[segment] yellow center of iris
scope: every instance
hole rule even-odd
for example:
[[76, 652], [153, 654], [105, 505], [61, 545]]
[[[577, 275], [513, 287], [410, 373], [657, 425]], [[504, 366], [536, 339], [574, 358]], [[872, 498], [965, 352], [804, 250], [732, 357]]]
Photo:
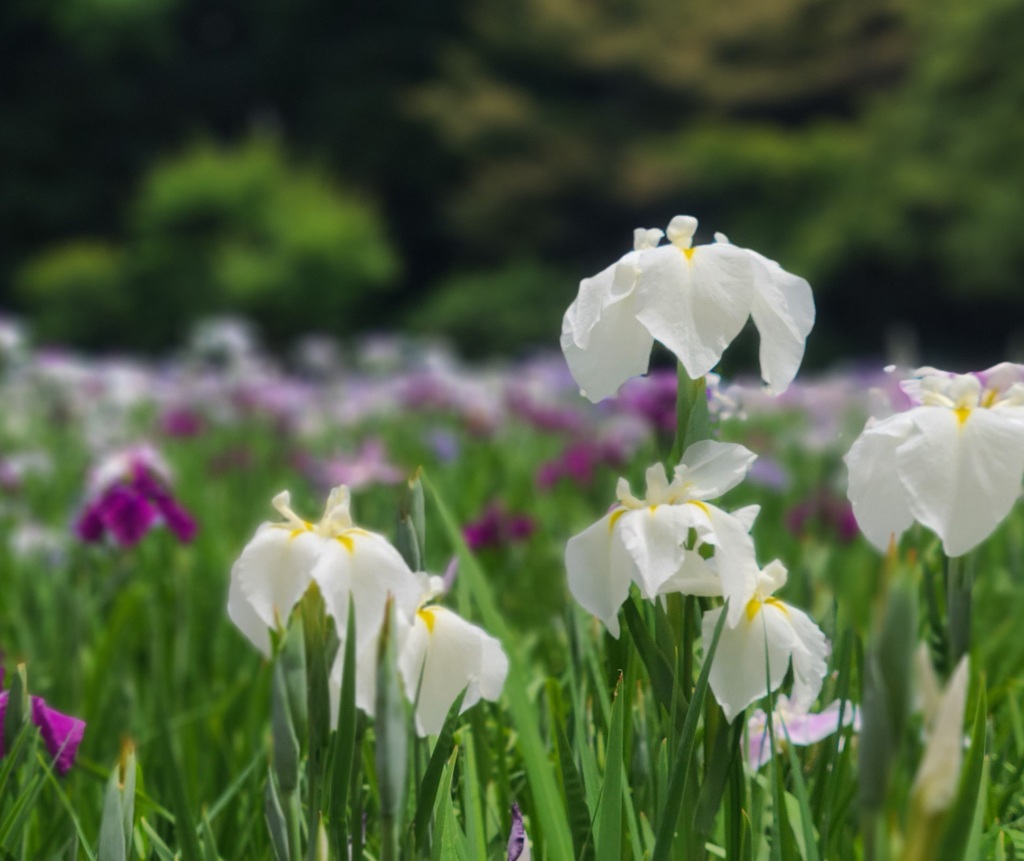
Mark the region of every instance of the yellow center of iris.
[[433, 633], [435, 622], [435, 616], [433, 611], [429, 608], [424, 608], [417, 611], [417, 616], [423, 621], [427, 628], [429, 633]]
[[688, 260], [692, 260], [693, 255], [695, 251], [695, 248], [691, 247], [682, 250], [684, 254]]
[[785, 604], [781, 601], [773, 597], [769, 597], [762, 602], [759, 598], [755, 597], [750, 600], [746, 606], [745, 611], [748, 621], [753, 621], [764, 605], [774, 606], [784, 614], [788, 616], [788, 610]]
[[962, 426], [967, 420], [971, 412], [970, 407], [957, 407], [954, 411], [959, 424]]

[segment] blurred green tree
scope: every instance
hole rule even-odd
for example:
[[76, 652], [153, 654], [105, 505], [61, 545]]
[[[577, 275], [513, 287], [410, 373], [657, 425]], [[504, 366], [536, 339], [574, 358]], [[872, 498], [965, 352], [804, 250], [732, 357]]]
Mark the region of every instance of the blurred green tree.
[[[399, 262], [385, 236], [380, 219], [368, 203], [340, 190], [326, 171], [289, 164], [280, 145], [271, 137], [258, 137], [234, 148], [201, 143], [175, 158], [158, 163], [146, 179], [132, 207], [123, 254], [102, 256], [97, 245], [78, 242], [51, 250], [27, 264], [20, 279], [22, 296], [38, 318], [41, 332], [76, 344], [96, 346], [107, 341], [151, 349], [179, 342], [198, 316], [224, 312], [240, 313], [254, 320], [271, 343], [282, 344], [299, 331], [351, 332], [358, 312], [395, 283]], [[56, 296], [74, 299], [81, 333], [71, 323]]]

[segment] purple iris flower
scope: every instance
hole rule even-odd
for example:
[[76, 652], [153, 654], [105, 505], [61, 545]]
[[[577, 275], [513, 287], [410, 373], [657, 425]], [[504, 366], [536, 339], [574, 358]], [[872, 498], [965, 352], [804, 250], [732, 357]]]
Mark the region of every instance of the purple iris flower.
[[109, 533], [121, 547], [135, 546], [157, 522], [162, 522], [183, 542], [191, 541], [197, 529], [195, 520], [173, 497], [169, 489], [169, 470], [156, 452], [148, 447], [137, 447], [115, 454], [103, 462], [93, 475], [90, 499], [75, 524], [75, 530], [79, 538], [86, 542], [98, 542]]
[[511, 829], [508, 844], [508, 851], [507, 855], [508, 861], [529, 861], [531, 854], [521, 812], [517, 803], [513, 803], [511, 812], [512, 816]]
[[[86, 724], [83, 720], [67, 715], [49, 707], [41, 697], [31, 695], [31, 720], [39, 728], [43, 741], [54, 760], [54, 768], [59, 775], [64, 775], [70, 770], [83, 737]], [[7, 690], [0, 693], [0, 725], [2, 725], [6, 712], [9, 694]], [[5, 754], [2, 733], [0, 733], [0, 758]]]

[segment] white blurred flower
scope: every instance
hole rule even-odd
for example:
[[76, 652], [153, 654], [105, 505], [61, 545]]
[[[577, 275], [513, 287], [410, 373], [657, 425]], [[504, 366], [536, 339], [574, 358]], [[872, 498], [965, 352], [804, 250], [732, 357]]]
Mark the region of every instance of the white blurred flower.
[[937, 711], [931, 722], [924, 754], [914, 780], [911, 795], [914, 803], [926, 814], [931, 816], [941, 813], [950, 807], [956, 795], [962, 763], [964, 744], [963, 724], [969, 675], [968, 659], [965, 655], [961, 660], [949, 681], [938, 705]]
[[[745, 707], [781, 686], [791, 662], [794, 676], [792, 703], [795, 710], [808, 710], [818, 695], [827, 669], [828, 642], [821, 630], [804, 612], [773, 597], [773, 593], [785, 584], [788, 575], [785, 567], [776, 559], [758, 573], [753, 587], [742, 602], [730, 606], [730, 616], [722, 630], [710, 671], [709, 683], [730, 724]], [[702, 635], [705, 645], [710, 644], [722, 607], [705, 612], [702, 623]], [[737, 606], [741, 608], [738, 620], [734, 621], [732, 610]]]
[[[760, 359], [762, 376], [772, 391], [783, 392], [797, 372], [814, 318], [813, 298], [808, 283], [756, 252], [733, 246], [719, 233], [714, 244], [691, 247], [698, 220], [688, 216], [675, 216], [666, 232], [639, 228], [634, 234], [634, 249], [594, 277], [582, 280], [578, 295], [564, 316], [560, 343], [571, 371], [586, 397], [595, 402], [613, 395], [626, 379], [646, 372], [654, 340], [661, 342], [676, 355], [690, 377], [695, 379], [709, 373], [751, 316], [761, 336]], [[666, 234], [670, 243], [658, 245]]]
[[903, 385], [917, 406], [879, 421], [870, 421], [845, 458], [849, 473], [849, 495], [860, 529], [881, 551], [916, 520], [938, 534], [948, 557], [962, 556], [988, 537], [1009, 512], [1019, 494], [1024, 473], [1024, 366], [1005, 363], [976, 374], [954, 375], [928, 368], [919, 371], [919, 378]]
[[[733, 597], [731, 619], [741, 614], [756, 571], [753, 545], [748, 533], [758, 509], [756, 505], [730, 514], [705, 501], [719, 496], [740, 483], [756, 456], [741, 445], [702, 441], [687, 448], [670, 484], [661, 463], [648, 468], [646, 498], [634, 497], [625, 478], [618, 482], [619, 504], [595, 524], [569, 540], [565, 551], [570, 592], [583, 607], [601, 619], [613, 636], [619, 636], [618, 610], [627, 597], [631, 581], [637, 584], [642, 596], [649, 599], [668, 592]], [[698, 551], [703, 544], [715, 548], [712, 560], [705, 560]], [[686, 547], [692, 529], [697, 537], [694, 546]]]

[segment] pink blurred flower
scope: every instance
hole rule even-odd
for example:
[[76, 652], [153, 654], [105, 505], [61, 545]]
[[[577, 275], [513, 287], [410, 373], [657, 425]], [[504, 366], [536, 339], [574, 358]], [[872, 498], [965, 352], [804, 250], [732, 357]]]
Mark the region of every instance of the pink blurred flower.
[[365, 440], [356, 454], [338, 454], [324, 461], [315, 462], [310, 468], [315, 481], [327, 487], [345, 485], [354, 490], [377, 484], [393, 484], [402, 480], [406, 473], [391, 462], [383, 442], [376, 438], [370, 438]]
[[599, 441], [581, 440], [571, 444], [556, 458], [546, 462], [539, 467], [536, 477], [537, 486], [543, 489], [549, 489], [564, 478], [568, 478], [576, 484], [585, 487], [592, 483], [595, 470], [602, 465], [621, 467], [626, 459], [621, 447], [614, 444]]
[[852, 506], [849, 501], [828, 490], [822, 489], [791, 509], [786, 516], [787, 527], [794, 536], [803, 537], [809, 530], [809, 525], [817, 524], [844, 543], [852, 542], [859, 535], [859, 530]]

